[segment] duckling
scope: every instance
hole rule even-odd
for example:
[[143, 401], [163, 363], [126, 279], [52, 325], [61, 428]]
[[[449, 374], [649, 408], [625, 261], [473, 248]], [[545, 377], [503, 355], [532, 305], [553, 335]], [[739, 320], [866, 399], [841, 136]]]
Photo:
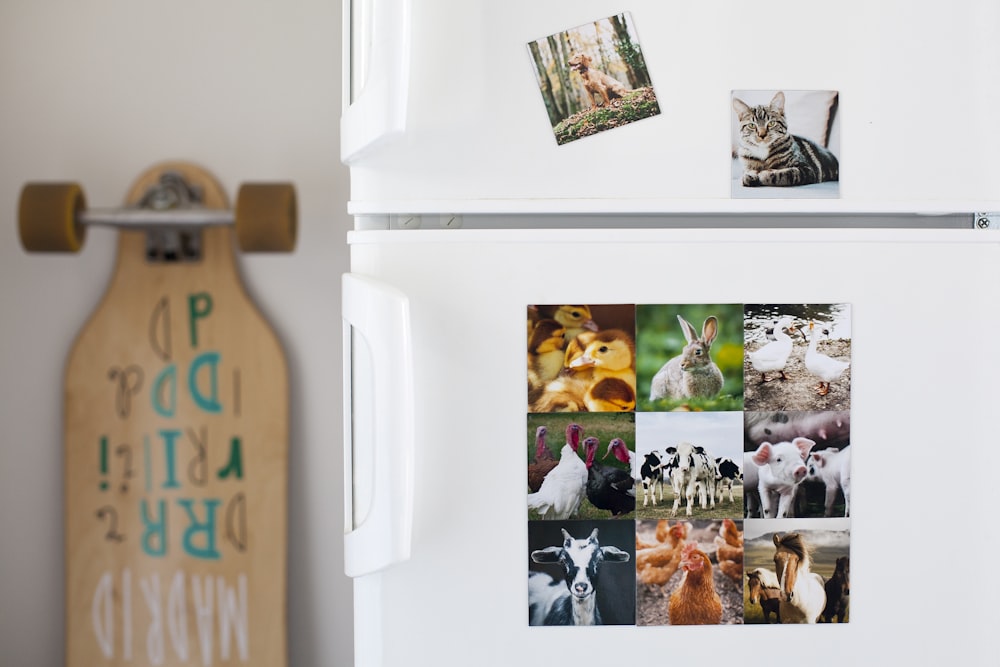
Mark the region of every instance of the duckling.
[[598, 326], [592, 318], [591, 311], [589, 307], [585, 305], [560, 305], [553, 313], [551, 317], [561, 324], [566, 328], [566, 337], [568, 341], [586, 331], [590, 331], [595, 332], [599, 330]]
[[565, 327], [552, 319], [545, 319], [538, 322], [531, 334], [528, 343], [528, 366], [529, 392], [533, 388], [542, 388], [547, 383], [555, 378], [563, 368], [566, 344], [565, 333]]
[[[814, 321], [809, 323], [810, 339], [809, 346], [805, 356], [805, 365], [808, 371], [820, 380], [819, 384], [814, 388], [820, 396], [826, 396], [830, 390], [830, 383], [838, 379], [849, 366], [849, 362], [846, 362], [832, 358], [817, 351], [817, 344], [820, 333], [818, 329], [814, 332]], [[828, 334], [828, 330], [823, 330], [823, 334]]]
[[[623, 331], [611, 329], [594, 334], [583, 350], [556, 378], [545, 386], [542, 395], [531, 401], [531, 412], [550, 412], [604, 410], [622, 411], [634, 409], [635, 379], [634, 358], [634, 344], [629, 334]], [[606, 383], [598, 387], [602, 380], [618, 379], [621, 383]], [[628, 409], [630, 401], [634, 406]]]
[[629, 334], [620, 330], [606, 330], [595, 335], [582, 354], [569, 363], [569, 370], [590, 369], [590, 377], [584, 396], [584, 402], [590, 411], [630, 411], [635, 409], [635, 346]]
[[574, 364], [574, 362], [585, 354], [587, 346], [592, 342], [598, 333], [591, 331], [584, 331], [584, 332], [572, 338], [567, 337], [567, 341], [563, 363], [564, 369], [573, 373], [580, 379], [589, 379], [591, 376], [591, 371], [592, 367], [579, 364]]
[[589, 385], [587, 381], [573, 376], [573, 374], [564, 369], [557, 378], [543, 387], [541, 392], [529, 395], [529, 411], [535, 413], [566, 412], [574, 412], [587, 411], [584, 396]]
[[596, 333], [584, 349], [582, 354], [567, 365], [572, 370], [578, 369], [591, 368], [595, 380], [611, 377], [617, 377], [627, 381], [630, 385], [635, 386], [635, 346], [630, 335], [624, 331], [616, 329], [611, 329]]
[[600, 379], [589, 386], [584, 396], [584, 402], [590, 412], [627, 412], [635, 410], [636, 398], [634, 388], [624, 380], [614, 377]]
[[792, 351], [793, 343], [789, 335], [784, 332], [785, 327], [791, 332], [795, 331], [792, 318], [787, 316], [780, 319], [773, 329], [775, 340], [752, 352], [747, 355], [753, 367], [761, 373], [761, 384], [769, 381], [766, 375], [767, 371], [779, 371], [781, 380], [787, 380], [783, 370]]

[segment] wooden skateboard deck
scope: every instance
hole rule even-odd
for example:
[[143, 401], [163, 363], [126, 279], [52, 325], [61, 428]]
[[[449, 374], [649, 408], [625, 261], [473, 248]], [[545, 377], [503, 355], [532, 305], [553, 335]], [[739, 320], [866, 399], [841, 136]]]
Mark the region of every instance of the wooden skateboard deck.
[[[200, 261], [147, 261], [146, 232], [120, 230], [116, 265], [107, 292], [75, 341], [66, 364], [64, 401], [67, 666], [72, 667], [107, 665], [286, 665], [286, 558], [288, 386], [285, 356], [279, 341], [244, 290], [235, 262], [233, 228], [220, 226], [202, 229]], [[209, 174], [184, 162], [156, 166], [137, 179], [126, 200], [133, 205], [169, 170], [203, 189], [203, 204], [209, 208], [227, 208], [225, 192]]]

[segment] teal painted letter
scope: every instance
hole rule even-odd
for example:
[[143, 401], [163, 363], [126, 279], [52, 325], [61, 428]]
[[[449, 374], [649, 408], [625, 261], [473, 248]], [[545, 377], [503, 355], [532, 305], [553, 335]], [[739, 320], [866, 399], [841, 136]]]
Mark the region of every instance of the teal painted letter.
[[[208, 352], [198, 355], [191, 363], [188, 380], [192, 398], [199, 408], [208, 413], [219, 413], [223, 410], [218, 398], [218, 366], [221, 355], [217, 352]], [[198, 387], [197, 377], [202, 368], [207, 365], [209, 376], [209, 395], [205, 396]]]
[[[191, 556], [198, 558], [214, 560], [219, 559], [221, 556], [216, 547], [215, 541], [216, 537], [216, 509], [222, 504], [220, 499], [207, 499], [202, 501], [205, 507], [205, 521], [200, 523], [195, 515], [192, 507], [196, 501], [192, 499], [178, 499], [178, 503], [186, 512], [189, 524], [183, 535], [183, 547], [185, 552]], [[196, 544], [195, 536], [200, 533], [203, 535], [200, 546]]]

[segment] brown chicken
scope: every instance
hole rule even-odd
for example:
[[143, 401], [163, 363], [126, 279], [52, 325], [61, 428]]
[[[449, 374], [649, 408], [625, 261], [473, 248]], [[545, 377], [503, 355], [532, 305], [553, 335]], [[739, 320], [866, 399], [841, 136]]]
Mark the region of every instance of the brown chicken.
[[712, 574], [712, 565], [707, 555], [697, 547], [697, 543], [691, 542], [681, 548], [680, 565], [684, 572], [680, 585], [670, 596], [668, 609], [670, 625], [712, 625], [721, 623], [723, 609], [720, 597], [715, 590]]
[[637, 533], [636, 538], [636, 550], [650, 549], [655, 548], [662, 545], [658, 544], [651, 543], [644, 541]]
[[656, 538], [660, 541], [656, 546], [641, 542], [647, 547], [639, 547], [640, 542], [638, 536], [636, 559], [637, 577], [643, 583], [651, 585], [664, 585], [673, 575], [680, 565], [681, 557], [681, 548], [691, 527], [691, 523], [681, 522], [669, 527], [668, 520], [661, 520], [657, 526]]
[[743, 573], [742, 563], [744, 554], [743, 539], [743, 533], [737, 529], [735, 522], [728, 518], [723, 520], [723, 524], [719, 535], [713, 540], [717, 546], [716, 554], [720, 570], [731, 579], [742, 581]]
[[743, 548], [743, 532], [739, 531], [734, 521], [727, 518], [723, 520], [720, 535], [727, 545]]
[[679, 521], [674, 526], [670, 526], [668, 520], [660, 520], [657, 525], [656, 533], [656, 537], [658, 541], [667, 543], [674, 547], [683, 542], [687, 537], [692, 527], [692, 523]]
[[672, 549], [665, 545], [661, 547], [652, 549], [647, 551], [659, 553], [650, 553], [647, 561], [640, 565], [637, 558], [637, 577], [643, 584], [662, 586], [668, 582], [680, 565], [681, 559], [681, 548]]

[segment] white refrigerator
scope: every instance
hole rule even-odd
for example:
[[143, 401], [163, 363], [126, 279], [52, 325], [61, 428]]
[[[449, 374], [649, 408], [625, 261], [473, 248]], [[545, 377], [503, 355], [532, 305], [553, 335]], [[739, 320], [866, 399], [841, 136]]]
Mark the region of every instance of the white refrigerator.
[[[351, 272], [344, 276], [345, 564], [354, 581], [357, 666], [554, 664], [569, 660], [764, 660], [779, 655], [806, 664], [994, 664], [999, 586], [988, 565], [1000, 542], [993, 529], [993, 452], [999, 437], [1000, 233], [1000, 132], [995, 123], [1000, 52], [992, 47], [1000, 6], [989, 0], [930, 2], [650, 2], [502, 3], [401, 0], [346, 4], [342, 158], [351, 168]], [[766, 163], [780, 149], [760, 144], [773, 131], [798, 147], [786, 164]], [[750, 576], [760, 569], [778, 580], [757, 598]]]

